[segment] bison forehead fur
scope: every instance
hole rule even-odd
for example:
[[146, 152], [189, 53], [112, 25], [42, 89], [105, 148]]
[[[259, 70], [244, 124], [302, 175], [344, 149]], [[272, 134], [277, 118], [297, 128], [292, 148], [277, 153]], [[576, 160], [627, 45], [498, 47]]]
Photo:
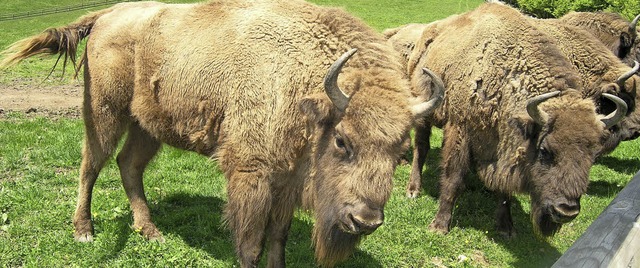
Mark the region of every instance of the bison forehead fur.
[[[117, 159], [134, 215], [134, 227], [151, 240], [163, 238], [151, 220], [142, 188], [142, 171], [163, 143], [215, 157], [228, 180], [228, 203], [225, 210], [225, 219], [233, 234], [242, 267], [256, 266], [262, 253], [263, 242], [267, 241], [269, 266], [284, 266], [284, 247], [294, 208], [303, 198], [313, 207], [316, 217], [314, 240], [318, 262], [330, 266], [349, 255], [362, 236], [370, 233], [382, 223], [384, 205], [391, 193], [391, 178], [397, 159], [404, 149], [415, 111], [411, 108], [409, 82], [403, 72], [399, 55], [372, 29], [340, 9], [320, 7], [300, 1], [230, 0], [176, 5], [151, 2], [123, 3], [82, 17], [75, 22], [16, 43], [3, 63], [8, 64], [39, 53], [60, 54], [72, 59], [79, 40], [89, 36], [84, 58], [85, 94], [83, 113], [87, 130], [80, 183], [81, 192], [74, 220], [76, 240], [89, 242], [93, 239], [89, 196], [100, 168], [115, 149], [124, 132], [129, 132], [124, 148]], [[350, 97], [347, 107], [338, 108], [325, 91], [323, 80], [329, 68], [341, 54], [355, 47], [358, 51], [344, 66], [337, 83]]]

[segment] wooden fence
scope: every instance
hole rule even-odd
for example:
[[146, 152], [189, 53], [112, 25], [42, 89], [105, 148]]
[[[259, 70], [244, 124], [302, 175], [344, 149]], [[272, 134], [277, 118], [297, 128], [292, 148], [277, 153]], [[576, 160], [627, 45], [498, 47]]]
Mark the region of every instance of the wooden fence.
[[556, 262], [552, 267], [624, 267], [640, 267], [640, 171], [634, 177], [589, 227], [585, 232]]
[[109, 5], [121, 2], [138, 1], [140, 0], [102, 0], [100, 1], [95, 1], [72, 5], [60, 7], [22, 12], [10, 14], [0, 14], [0, 21], [13, 20], [40, 16], [59, 13], [72, 11], [79, 10], [101, 6], [105, 5]]

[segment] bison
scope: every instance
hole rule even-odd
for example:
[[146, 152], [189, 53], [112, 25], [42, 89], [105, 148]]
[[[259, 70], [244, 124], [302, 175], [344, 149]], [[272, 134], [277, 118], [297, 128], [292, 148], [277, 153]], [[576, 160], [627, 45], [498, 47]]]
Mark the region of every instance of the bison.
[[636, 103], [640, 102], [640, 96], [636, 93], [640, 86], [640, 77], [634, 75], [640, 69], [638, 62], [634, 62], [634, 68], [630, 68], [626, 65], [610, 51], [600, 41], [594, 40], [588, 32], [574, 26], [568, 25], [560, 20], [554, 19], [531, 19], [535, 26], [553, 38], [557, 46], [571, 61], [574, 67], [578, 72], [583, 82], [583, 97], [595, 97], [599, 113], [607, 114], [615, 109], [615, 105], [605, 99], [599, 99], [603, 92], [613, 94], [624, 100], [629, 109], [626, 117], [610, 129], [610, 133], [603, 143], [603, 147], [599, 155], [606, 154], [614, 150], [621, 141], [634, 139], [640, 136], [640, 109], [636, 109]]
[[[49, 29], [40, 34], [17, 42], [8, 49], [4, 66], [37, 54], [57, 54], [74, 62], [79, 41], [87, 38], [86, 49], [79, 63], [84, 69], [84, 91], [83, 114], [85, 130], [77, 207], [73, 219], [76, 241], [92, 241], [91, 201], [93, 186], [100, 171], [126, 132], [128, 137], [116, 158], [123, 184], [133, 212], [133, 227], [150, 240], [163, 240], [161, 233], [152, 221], [143, 186], [143, 172], [163, 143], [217, 159], [228, 181], [227, 190], [228, 200], [224, 212], [225, 222], [232, 231], [237, 254], [242, 268], [257, 265], [266, 246], [269, 267], [284, 266], [287, 235], [295, 207], [301, 204], [314, 210], [313, 242], [318, 263], [329, 266], [347, 257], [365, 234], [370, 234], [384, 222], [384, 205], [391, 194], [393, 172], [399, 157], [406, 149], [413, 118], [423, 117], [435, 108], [441, 97], [413, 97], [398, 54], [387, 44], [385, 39], [361, 21], [339, 9], [321, 7], [301, 1], [229, 0], [194, 4], [166, 4], [154, 2], [122, 3], [84, 16], [65, 26]], [[424, 79], [438, 81], [434, 76]]]
[[582, 28], [587, 31], [611, 50], [614, 54], [625, 62], [628, 66], [633, 66], [635, 61], [640, 61], [640, 40], [638, 37], [637, 24], [640, 19], [640, 15], [637, 16], [630, 22], [619, 14], [611, 12], [570, 12], [559, 18], [559, 20], [567, 25], [572, 25]]
[[[616, 106], [605, 98], [601, 98], [602, 93], [609, 93], [617, 96], [624, 100], [628, 107], [627, 116], [617, 124], [609, 129], [607, 136], [603, 141], [603, 148], [597, 155], [607, 154], [614, 150], [620, 142], [637, 138], [640, 134], [640, 110], [634, 108], [636, 103], [640, 101], [640, 97], [637, 93], [640, 81], [637, 76], [633, 76], [634, 72], [638, 73], [638, 64], [633, 68], [628, 68], [600, 42], [590, 38], [590, 34], [579, 28], [564, 24], [556, 19], [549, 19], [541, 20], [531, 18], [532, 21], [538, 29], [550, 35], [558, 47], [570, 60], [579, 73], [584, 85], [582, 94], [586, 97], [593, 97], [597, 104], [598, 113], [609, 114]], [[415, 142], [410, 180], [407, 186], [407, 197], [415, 197], [419, 194], [421, 182], [421, 173], [429, 147], [430, 125], [425, 126], [421, 124], [416, 126]], [[383, 31], [390, 43], [408, 60], [417, 40], [428, 24], [410, 24]], [[430, 118], [431, 122], [438, 119]]]
[[[440, 233], [449, 232], [454, 202], [463, 187], [463, 177], [472, 166], [487, 189], [497, 192], [500, 200], [497, 212], [497, 228], [500, 233], [511, 237], [515, 232], [510, 212], [510, 201], [513, 193], [528, 193], [531, 199], [531, 217], [536, 234], [547, 236], [555, 234], [563, 224], [575, 218], [580, 212], [580, 198], [587, 190], [589, 170], [602, 146], [601, 142], [607, 129], [618, 123], [625, 115], [628, 106], [622, 99], [607, 93], [601, 94], [616, 105], [616, 109], [606, 116], [598, 114], [593, 99], [583, 97], [581, 78], [569, 60], [556, 45], [554, 40], [539, 30], [516, 10], [504, 5], [488, 3], [469, 12], [425, 25], [408, 58], [406, 67], [414, 88], [421, 88], [423, 80], [420, 67], [427, 67], [441, 77], [446, 87], [444, 105], [416, 129], [416, 147], [426, 150], [415, 155], [422, 167], [426, 153], [431, 124], [444, 129], [440, 182], [439, 210], [429, 228]], [[415, 25], [409, 30], [396, 29], [386, 31], [397, 49], [408, 46], [403, 40], [411, 40], [401, 35], [415, 31]], [[410, 184], [408, 195], [416, 195], [420, 187], [412, 189]], [[419, 183], [420, 175], [412, 174], [411, 181]], [[420, 142], [427, 142], [427, 146], [419, 146]]]

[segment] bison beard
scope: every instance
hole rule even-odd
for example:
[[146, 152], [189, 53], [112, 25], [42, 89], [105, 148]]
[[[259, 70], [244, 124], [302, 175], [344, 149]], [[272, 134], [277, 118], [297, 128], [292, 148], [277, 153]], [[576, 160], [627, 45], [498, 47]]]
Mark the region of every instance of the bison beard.
[[339, 226], [340, 222], [334, 217], [335, 213], [320, 211], [316, 211], [316, 221], [313, 232], [313, 243], [316, 249], [315, 252], [315, 256], [320, 263], [328, 267], [334, 266], [338, 261], [346, 259], [353, 251], [359, 243], [361, 239], [361, 235], [352, 234], [344, 232]]
[[553, 209], [549, 206], [540, 206], [541, 201], [537, 200], [532, 195], [531, 200], [532, 203], [530, 216], [533, 225], [534, 233], [537, 235], [541, 235], [545, 237], [551, 236], [556, 234], [560, 229], [562, 227], [562, 223], [558, 223], [554, 221], [550, 210]]

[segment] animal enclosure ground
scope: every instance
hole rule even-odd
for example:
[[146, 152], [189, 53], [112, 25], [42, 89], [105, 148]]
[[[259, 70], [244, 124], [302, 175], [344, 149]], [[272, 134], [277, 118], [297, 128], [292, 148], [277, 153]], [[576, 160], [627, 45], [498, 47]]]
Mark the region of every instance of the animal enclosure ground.
[[0, 116], [14, 111], [21, 112], [32, 115], [40, 115], [50, 117], [54, 117], [63, 116], [73, 118], [79, 118], [81, 109], [83, 89], [82, 85], [78, 82], [69, 84], [56, 85], [39, 83], [39, 85], [30, 81], [18, 81], [8, 83], [0, 83]]
[[[79, 118], [82, 93], [81, 83], [67, 80], [60, 82], [60, 74], [53, 74], [49, 80], [43, 82], [56, 58], [44, 60], [34, 59], [0, 73], [0, 137], [0, 266], [15, 267], [27, 266], [82, 267], [164, 267], [169, 266], [230, 267], [237, 266], [230, 233], [221, 223], [222, 209], [226, 201], [225, 180], [216, 163], [196, 154], [165, 146], [145, 173], [145, 187], [154, 219], [167, 240], [165, 244], [149, 243], [131, 229], [132, 218], [115, 160], [108, 162], [97, 182], [94, 195], [94, 219], [96, 223], [96, 241], [90, 244], [74, 243], [71, 218], [76, 202], [78, 173], [81, 157], [83, 123]], [[495, 205], [492, 194], [480, 185], [472, 174], [468, 179], [467, 189], [457, 201], [452, 231], [446, 237], [429, 232], [427, 228], [437, 208], [437, 177], [440, 173], [438, 165], [442, 133], [436, 129], [432, 138], [432, 147], [422, 180], [423, 189], [418, 199], [407, 199], [404, 194], [410, 168], [407, 164], [399, 166], [394, 177], [393, 193], [385, 210], [385, 224], [377, 231], [366, 238], [353, 256], [338, 267], [548, 267], [574, 242], [640, 168], [640, 141], [625, 142], [613, 153], [598, 160], [591, 171], [591, 181], [587, 195], [582, 200], [583, 210], [576, 220], [564, 227], [556, 237], [545, 240], [538, 239], [531, 231], [528, 197], [519, 195], [513, 209], [515, 223], [518, 233], [515, 239], [505, 240], [494, 231], [493, 221]], [[344, 6], [379, 30], [412, 22], [427, 22], [471, 9], [483, 1], [419, 1], [399, 0], [362, 1], [356, 0], [313, 0], [318, 4]], [[286, 250], [288, 267], [315, 267], [311, 243], [312, 220], [306, 212], [298, 212], [294, 218]], [[68, 13], [0, 23], [0, 47], [49, 27], [66, 24], [87, 11], [77, 11]], [[17, 12], [30, 7], [36, 0], [0, 1]], [[38, 1], [58, 5], [73, 4], [81, 0], [63, 0], [58, 2]], [[185, 0], [171, 2], [194, 2]]]

